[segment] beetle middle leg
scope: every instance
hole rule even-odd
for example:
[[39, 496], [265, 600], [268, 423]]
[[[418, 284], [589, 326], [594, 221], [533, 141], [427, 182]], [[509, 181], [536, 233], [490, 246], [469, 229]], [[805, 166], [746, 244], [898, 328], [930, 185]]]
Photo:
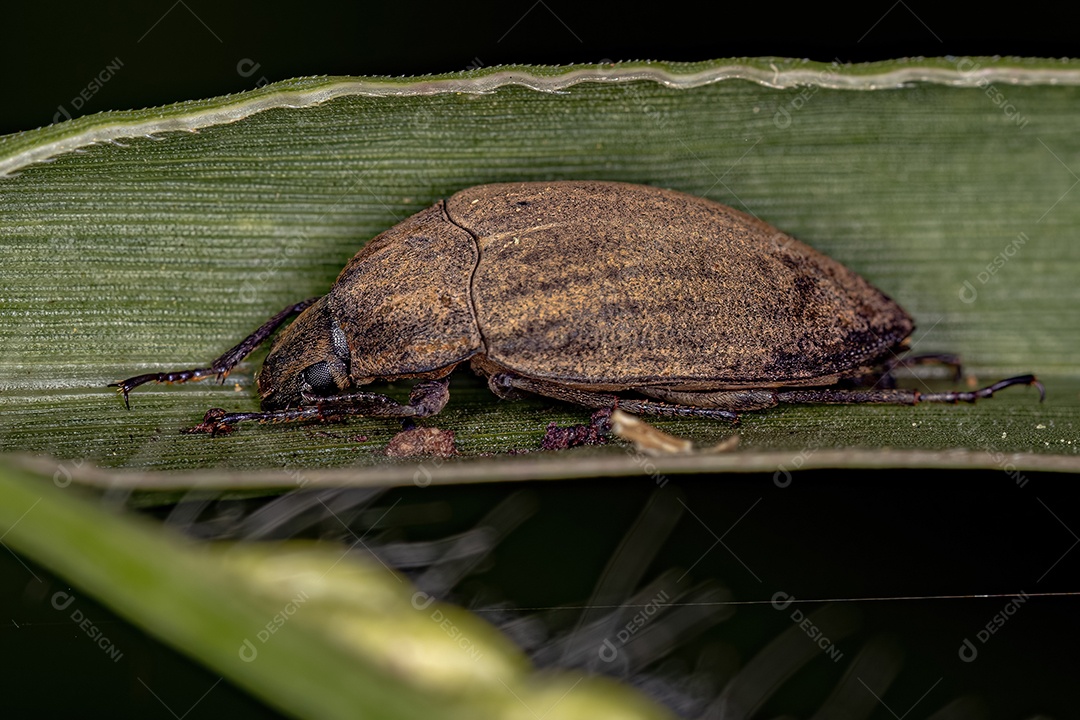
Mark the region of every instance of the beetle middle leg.
[[311, 420], [329, 422], [343, 420], [346, 416], [420, 418], [435, 415], [444, 408], [449, 398], [449, 376], [438, 379], [421, 381], [414, 385], [407, 403], [403, 404], [383, 394], [364, 392], [313, 399], [311, 404], [271, 411], [229, 413], [220, 408], [210, 408], [200, 423], [185, 432], [191, 433], [208, 433], [212, 435], [231, 432], [237, 423], [252, 421], [263, 423], [290, 422]]
[[285, 308], [267, 321], [238, 344], [219, 357], [208, 367], [165, 372], [143, 374], [115, 383], [110, 383], [108, 387], [116, 387], [123, 396], [126, 408], [130, 409], [129, 394], [133, 389], [148, 382], [169, 383], [178, 383], [199, 380], [215, 375], [223, 383], [225, 378], [236, 365], [250, 354], [291, 317], [300, 313], [319, 300], [319, 297], [313, 297]]
[[894, 370], [900, 368], [910, 368], [918, 365], [937, 364], [950, 368], [953, 379], [958, 380], [962, 375], [962, 365], [958, 355], [945, 353], [930, 353], [926, 354], [893, 356], [885, 363], [883, 368], [886, 374], [890, 374]]
[[667, 402], [620, 397], [613, 394], [580, 390], [557, 384], [501, 373], [489, 377], [489, 386], [499, 397], [512, 397], [515, 391], [525, 391], [594, 408], [617, 407], [632, 414], [672, 417], [699, 417], [737, 421], [737, 412], [764, 409], [781, 403], [804, 404], [861, 404], [866, 403], [908, 405], [931, 402], [946, 403], [972, 402], [993, 396], [995, 392], [1014, 385], [1033, 385], [1040, 391], [1040, 402], [1045, 396], [1043, 385], [1032, 375], [1016, 376], [973, 391], [921, 392], [916, 390], [887, 388], [853, 389], [833, 387], [743, 389], [699, 392], [669, 390], [662, 388], [643, 388], [640, 392]]

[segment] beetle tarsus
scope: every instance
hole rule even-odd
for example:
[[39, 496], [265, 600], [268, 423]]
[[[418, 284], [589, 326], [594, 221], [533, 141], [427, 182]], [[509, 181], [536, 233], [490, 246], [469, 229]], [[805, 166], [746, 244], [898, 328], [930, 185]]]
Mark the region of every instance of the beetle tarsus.
[[1024, 385], [1037, 387], [1040, 395], [1040, 403], [1045, 400], [1045, 389], [1041, 382], [1033, 375], [1023, 375], [1005, 379], [974, 391], [958, 391], [935, 393], [920, 393], [918, 400], [922, 402], [931, 402], [954, 403], [964, 402], [973, 403], [980, 399], [990, 398], [998, 391], [1014, 385]]
[[107, 387], [116, 387], [123, 396], [126, 408], [130, 409], [129, 393], [135, 388], [148, 382], [167, 383], [177, 383], [203, 379], [216, 372], [214, 368], [196, 368], [194, 369], [157, 373], [149, 373], [137, 376], [115, 383], [111, 383]]

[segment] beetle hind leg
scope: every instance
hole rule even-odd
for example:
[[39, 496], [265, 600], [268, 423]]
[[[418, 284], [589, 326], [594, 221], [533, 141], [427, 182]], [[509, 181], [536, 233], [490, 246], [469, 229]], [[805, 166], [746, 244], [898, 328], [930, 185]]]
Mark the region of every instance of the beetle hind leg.
[[1040, 394], [1040, 403], [1045, 397], [1045, 391], [1043, 386], [1034, 375], [1023, 375], [1005, 379], [973, 391], [922, 392], [911, 389], [872, 389], [815, 388], [780, 390], [776, 391], [777, 401], [785, 403], [814, 404], [887, 404], [914, 405], [927, 402], [956, 404], [962, 402], [973, 403], [980, 399], [989, 398], [1002, 389], [1015, 385], [1027, 385], [1036, 387]]

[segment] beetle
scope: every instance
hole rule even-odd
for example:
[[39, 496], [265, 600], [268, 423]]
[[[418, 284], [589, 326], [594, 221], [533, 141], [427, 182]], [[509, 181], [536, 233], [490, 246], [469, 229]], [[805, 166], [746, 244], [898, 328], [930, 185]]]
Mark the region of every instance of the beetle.
[[[141, 375], [115, 383], [128, 408], [131, 389], [148, 382], [183, 382], [215, 376], [220, 380], [291, 317], [299, 316], [275, 338], [257, 379], [262, 411], [229, 413], [214, 407], [192, 431], [222, 432], [243, 421], [333, 420], [349, 415], [410, 418], [433, 416], [447, 404], [450, 371], [467, 360], [501, 398], [535, 394], [592, 408], [617, 407], [634, 414], [737, 420], [738, 413], [788, 403], [866, 403], [973, 402], [1011, 385], [1041, 385], [1032, 374], [1012, 377], [973, 391], [925, 392], [894, 387], [891, 372], [897, 366], [939, 361], [960, 368], [950, 355], [903, 357], [914, 329], [913, 320], [898, 304], [845, 266], [752, 216], [710, 200], [675, 191], [625, 183], [594, 181], [492, 183], [465, 189], [381, 233], [362, 248], [343, 269], [328, 294], [287, 307], [207, 367]], [[376, 380], [417, 379], [406, 403], [360, 389]]]

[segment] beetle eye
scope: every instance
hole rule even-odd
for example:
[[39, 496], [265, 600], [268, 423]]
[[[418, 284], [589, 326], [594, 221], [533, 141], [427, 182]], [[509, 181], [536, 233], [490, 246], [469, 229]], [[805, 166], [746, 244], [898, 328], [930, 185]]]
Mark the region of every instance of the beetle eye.
[[329, 396], [337, 394], [341, 391], [333, 379], [326, 361], [321, 361], [307, 367], [303, 372], [303, 377], [313, 394], [324, 396]]

